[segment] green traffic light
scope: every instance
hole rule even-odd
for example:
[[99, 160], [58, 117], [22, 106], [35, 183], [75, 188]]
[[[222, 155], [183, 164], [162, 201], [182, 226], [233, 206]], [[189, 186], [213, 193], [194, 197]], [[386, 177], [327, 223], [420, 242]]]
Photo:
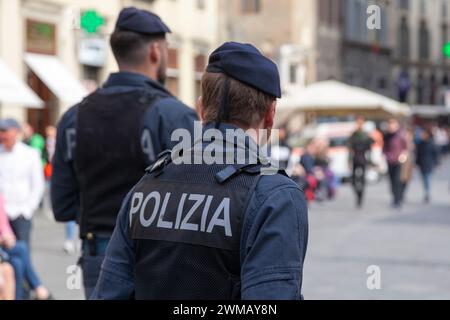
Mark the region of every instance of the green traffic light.
[[100, 27], [105, 24], [105, 19], [101, 16], [94, 10], [88, 10], [83, 13], [81, 17], [81, 28], [85, 30], [86, 32], [91, 33], [96, 33], [99, 27]]
[[445, 44], [443, 48], [443, 52], [446, 57], [450, 58], [450, 42], [449, 42]]

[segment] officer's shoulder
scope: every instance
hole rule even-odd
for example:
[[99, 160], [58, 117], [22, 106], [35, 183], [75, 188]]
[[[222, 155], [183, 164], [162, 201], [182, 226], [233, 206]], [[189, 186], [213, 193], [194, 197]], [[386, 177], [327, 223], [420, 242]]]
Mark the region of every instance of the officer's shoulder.
[[69, 127], [73, 127], [75, 124], [77, 115], [79, 108], [79, 104], [76, 104], [68, 109], [63, 115], [59, 123], [59, 129], [65, 129]]
[[167, 96], [169, 97], [164, 97], [160, 99], [154, 104], [153, 108], [161, 114], [167, 114], [173, 117], [175, 113], [175, 115], [191, 114], [195, 114], [195, 111], [176, 98], [171, 96]]
[[257, 185], [256, 190], [257, 195], [264, 197], [272, 195], [276, 193], [284, 191], [288, 189], [297, 191], [298, 192], [303, 192], [297, 183], [296, 183], [285, 174], [278, 173], [273, 175], [262, 175]]

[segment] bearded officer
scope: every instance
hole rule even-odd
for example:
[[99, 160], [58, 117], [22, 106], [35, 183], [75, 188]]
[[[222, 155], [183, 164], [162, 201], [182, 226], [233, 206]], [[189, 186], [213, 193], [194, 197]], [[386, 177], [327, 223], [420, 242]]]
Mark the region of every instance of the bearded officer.
[[[302, 191], [283, 172], [270, 175], [262, 174], [266, 168], [258, 145], [260, 129], [271, 130], [274, 122], [276, 99], [281, 97], [278, 67], [251, 45], [231, 42], [223, 45], [210, 56], [209, 64], [202, 80], [203, 95], [198, 105], [204, 125], [203, 139], [196, 141], [190, 150], [176, 151], [163, 155], [128, 195], [119, 214], [115, 230], [108, 249], [93, 299], [195, 300], [258, 299], [301, 299], [302, 272], [308, 237], [307, 206]], [[222, 154], [219, 149], [210, 149], [229, 146]], [[199, 154], [202, 155], [201, 164], [197, 163]], [[212, 163], [210, 157], [220, 160]], [[246, 157], [242, 162], [242, 149]], [[243, 130], [253, 129], [247, 134]], [[220, 162], [222, 156], [228, 160]]]
[[149, 165], [155, 162], [157, 155], [163, 151], [172, 147], [171, 134], [175, 129], [184, 128], [191, 130], [197, 117], [195, 112], [174, 98], [164, 87], [168, 55], [166, 35], [170, 30], [158, 16], [150, 12], [130, 7], [121, 11], [114, 32], [111, 36], [110, 43], [119, 67], [120, 72], [111, 74], [104, 86], [67, 112], [63, 117], [59, 125], [51, 190], [53, 209], [56, 220], [63, 222], [79, 219], [80, 227], [80, 235], [83, 242], [80, 264], [83, 270], [83, 277], [86, 297], [89, 297], [96, 284], [104, 254], [115, 224], [122, 201], [129, 191], [140, 179]]

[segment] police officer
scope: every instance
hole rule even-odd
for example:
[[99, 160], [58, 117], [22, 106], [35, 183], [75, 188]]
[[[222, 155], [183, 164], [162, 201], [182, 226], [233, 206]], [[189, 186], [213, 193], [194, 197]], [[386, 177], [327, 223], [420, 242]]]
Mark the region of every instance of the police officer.
[[108, 248], [99, 280], [92, 299], [196, 300], [211, 299], [301, 299], [302, 272], [308, 237], [307, 209], [304, 196], [298, 186], [281, 172], [268, 175], [267, 166], [258, 143], [261, 129], [271, 130], [274, 122], [276, 99], [281, 96], [279, 74], [276, 65], [251, 45], [231, 42], [223, 45], [212, 53], [202, 84], [203, 94], [198, 107], [204, 124], [202, 140], [195, 139], [190, 149], [176, 147], [173, 152], [162, 156], [127, 196], [119, 214], [115, 230]]
[[115, 225], [116, 217], [123, 199], [129, 191], [140, 179], [149, 165], [155, 162], [157, 155], [168, 148], [172, 147], [171, 134], [175, 129], [182, 128], [193, 130], [194, 121], [198, 119], [195, 112], [174, 98], [163, 86], [165, 80], [168, 55], [166, 35], [170, 30], [159, 17], [150, 12], [130, 7], [121, 11], [115, 29], [110, 40], [111, 47], [118, 64], [120, 72], [111, 74], [104, 86], [72, 108], [63, 116], [58, 129], [57, 144], [54, 159], [54, 173], [51, 186], [51, 192], [54, 215], [57, 221], [64, 222], [79, 220], [82, 243], [82, 257], [79, 262], [83, 270], [83, 277], [86, 297], [89, 297], [97, 281], [106, 248]]

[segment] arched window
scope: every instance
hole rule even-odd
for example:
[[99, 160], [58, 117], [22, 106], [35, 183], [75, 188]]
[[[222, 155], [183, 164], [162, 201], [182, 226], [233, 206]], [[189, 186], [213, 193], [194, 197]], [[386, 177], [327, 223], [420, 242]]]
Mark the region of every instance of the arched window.
[[410, 53], [410, 41], [409, 36], [410, 38], [408, 23], [406, 17], [402, 17], [401, 20], [399, 28], [399, 39], [398, 43], [399, 49], [398, 47], [400, 58], [407, 59], [409, 59]]
[[422, 60], [427, 60], [429, 57], [429, 48], [430, 44], [429, 31], [428, 29], [425, 21], [421, 21], [419, 31], [419, 58]]

